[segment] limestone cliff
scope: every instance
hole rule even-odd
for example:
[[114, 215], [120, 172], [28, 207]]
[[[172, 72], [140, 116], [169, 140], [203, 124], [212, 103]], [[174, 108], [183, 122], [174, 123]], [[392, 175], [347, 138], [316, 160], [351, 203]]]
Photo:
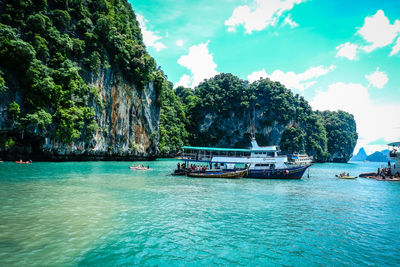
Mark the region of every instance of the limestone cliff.
[[0, 158], [7, 160], [115, 160], [154, 159], [158, 154], [160, 103], [159, 99], [165, 78], [153, 59], [146, 51], [139, 26], [131, 6], [126, 0], [93, 0], [60, 1], [56, 0], [40, 1], [16, 1], [6, 0], [0, 2], [0, 104]]

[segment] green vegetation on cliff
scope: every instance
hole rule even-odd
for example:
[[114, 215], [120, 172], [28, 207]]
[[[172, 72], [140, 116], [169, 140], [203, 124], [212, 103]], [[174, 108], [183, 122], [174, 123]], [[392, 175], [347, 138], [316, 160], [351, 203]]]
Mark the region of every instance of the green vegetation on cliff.
[[355, 145], [356, 145], [358, 136], [356, 130], [356, 124], [353, 115], [343, 111], [336, 112], [328, 111], [317, 112], [320, 117], [322, 118], [324, 127], [325, 127], [327, 133], [328, 143], [328, 151], [333, 162], [334, 161], [343, 161], [347, 162], [351, 158]]
[[89, 82], [102, 71], [111, 69], [115, 73], [120, 73], [128, 83], [133, 84], [139, 91], [149, 82], [154, 80], [157, 93], [161, 94], [162, 82], [156, 82], [165, 78], [156, 69], [156, 62], [146, 51], [139, 26], [134, 13], [127, 0], [0, 0], [0, 94], [5, 94], [11, 89], [18, 97], [11, 100], [19, 102], [20, 112], [17, 119], [10, 108], [8, 115], [14, 120], [14, 135], [19, 136], [19, 133], [54, 137], [65, 144], [80, 138], [88, 138], [97, 130], [98, 126], [95, 120], [95, 111], [93, 106], [103, 107], [98, 88], [92, 87]]
[[[287, 153], [298, 152], [304, 152], [313, 156], [316, 161], [347, 161], [351, 155], [357, 138], [355, 123], [353, 116], [343, 111], [335, 112], [315, 112], [303, 97], [294, 94], [278, 82], [273, 82], [268, 79], [263, 79], [250, 84], [231, 74], [220, 74], [210, 79], [205, 81], [193, 90], [187, 88], [179, 87], [174, 91], [181, 101], [186, 115], [186, 120], [179, 123], [185, 122], [188, 133], [188, 140], [187, 144], [199, 146], [234, 147], [249, 147], [251, 130], [256, 133], [256, 138], [260, 145], [280, 145], [283, 152]], [[250, 129], [254, 123], [256, 129]]]
[[188, 134], [185, 126], [187, 123], [184, 107], [179, 97], [177, 96], [172, 88], [172, 83], [165, 81], [164, 86], [161, 97], [161, 103], [160, 126], [160, 137], [159, 144], [160, 152], [162, 156], [174, 156], [185, 144], [187, 140]]

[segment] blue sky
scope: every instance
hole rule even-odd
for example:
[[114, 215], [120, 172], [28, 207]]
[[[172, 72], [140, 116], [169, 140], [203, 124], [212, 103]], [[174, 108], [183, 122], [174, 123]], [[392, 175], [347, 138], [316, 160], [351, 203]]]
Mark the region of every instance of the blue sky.
[[386, 143], [400, 139], [400, 0], [386, 1], [270, 0], [223, 0], [185, 1], [179, 0], [131, 1], [132, 6], [139, 19], [147, 49], [175, 85], [182, 85], [193, 88], [203, 80], [211, 77], [218, 73], [231, 73], [243, 79], [252, 81], [261, 77], [268, 77], [272, 80], [279, 81], [294, 92], [303, 95], [310, 103], [314, 109], [344, 110], [354, 114], [357, 123], [359, 138], [356, 150], [363, 145], [369, 153], [383, 149]]

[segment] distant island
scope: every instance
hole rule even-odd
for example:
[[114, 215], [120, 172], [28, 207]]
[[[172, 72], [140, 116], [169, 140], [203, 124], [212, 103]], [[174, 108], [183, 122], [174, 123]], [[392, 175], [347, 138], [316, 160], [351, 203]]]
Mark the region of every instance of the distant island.
[[387, 162], [389, 159], [390, 161], [388, 154], [389, 154], [389, 150], [387, 150], [377, 151], [369, 155], [368, 156], [364, 149], [363, 147], [358, 150], [360, 151], [349, 160], [354, 161], [361, 161], [380, 162]]

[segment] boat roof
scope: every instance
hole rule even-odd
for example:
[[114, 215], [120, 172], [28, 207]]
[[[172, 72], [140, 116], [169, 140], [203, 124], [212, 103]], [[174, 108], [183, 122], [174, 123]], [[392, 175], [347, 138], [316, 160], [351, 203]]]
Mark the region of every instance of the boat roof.
[[183, 149], [197, 150], [216, 151], [220, 151], [237, 152], [250, 152], [253, 150], [245, 149], [227, 148], [223, 148], [205, 147], [200, 147], [184, 146]]
[[274, 151], [276, 150], [275, 146], [267, 147], [260, 147], [256, 149], [246, 149], [228, 148], [224, 148], [206, 147], [200, 147], [184, 146], [183, 149], [197, 150], [206, 151], [217, 151], [236, 152], [246, 152], [250, 153], [255, 152], [259, 152]]
[[400, 146], [400, 141], [396, 141], [398, 142], [393, 142], [388, 144], [388, 146]]

